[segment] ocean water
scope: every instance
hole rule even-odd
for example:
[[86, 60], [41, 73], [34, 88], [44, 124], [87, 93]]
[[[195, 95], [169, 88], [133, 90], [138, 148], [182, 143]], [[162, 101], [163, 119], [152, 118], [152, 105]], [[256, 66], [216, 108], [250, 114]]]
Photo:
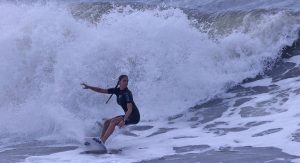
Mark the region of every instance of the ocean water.
[[[298, 138], [300, 125], [298, 104], [299, 80], [298, 75], [299, 57], [298, 44], [300, 23], [298, 1], [273, 1], [267, 2], [262, 0], [240, 1], [211, 0], [201, 1], [126, 1], [0, 1], [0, 8], [0, 91], [0, 145], [3, 152], [10, 146], [35, 141], [54, 141], [58, 146], [71, 145], [79, 146], [77, 150], [41, 157], [28, 157], [27, 162], [61, 162], [65, 160], [83, 162], [131, 162], [145, 160], [175, 154], [174, 147], [205, 144], [214, 149], [224, 146], [236, 147], [241, 146], [251, 146], [260, 147], [273, 146], [293, 155], [300, 156], [300, 152], [293, 149], [299, 148]], [[122, 149], [122, 155], [105, 155], [97, 157], [77, 154], [85, 149], [81, 146], [84, 137], [97, 134], [95, 122], [121, 114], [122, 110], [116, 103], [114, 98], [105, 106], [108, 96], [81, 89], [80, 83], [85, 82], [91, 85], [106, 88], [114, 87], [119, 74], [129, 74], [129, 85], [141, 114], [140, 129], [133, 128], [119, 129], [109, 138], [108, 148]], [[213, 115], [208, 114], [210, 109]]]

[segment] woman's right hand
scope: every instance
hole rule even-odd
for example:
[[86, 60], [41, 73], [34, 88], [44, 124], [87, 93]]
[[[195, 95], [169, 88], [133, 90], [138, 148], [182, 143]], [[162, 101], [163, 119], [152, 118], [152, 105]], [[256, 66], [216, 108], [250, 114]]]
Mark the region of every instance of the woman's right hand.
[[83, 89], [89, 89], [89, 86], [87, 84], [83, 83], [81, 83]]

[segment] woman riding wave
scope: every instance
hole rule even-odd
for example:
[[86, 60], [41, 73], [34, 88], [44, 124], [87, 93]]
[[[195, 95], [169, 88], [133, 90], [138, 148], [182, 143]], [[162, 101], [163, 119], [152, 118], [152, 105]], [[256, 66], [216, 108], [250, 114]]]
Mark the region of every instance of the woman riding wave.
[[113, 132], [116, 126], [123, 127], [124, 125], [137, 124], [140, 120], [140, 114], [138, 109], [134, 101], [133, 102], [133, 97], [131, 91], [127, 88], [128, 84], [128, 76], [126, 75], [121, 75], [115, 88], [103, 89], [104, 88], [90, 86], [84, 83], [82, 83], [83, 89], [89, 89], [96, 92], [101, 93], [111, 94], [111, 95], [115, 94], [117, 98], [117, 103], [121, 106], [125, 113], [125, 115], [120, 115], [110, 119], [106, 120], [103, 127], [102, 132], [99, 139], [93, 139], [99, 143], [103, 143], [104, 144], [108, 138]]

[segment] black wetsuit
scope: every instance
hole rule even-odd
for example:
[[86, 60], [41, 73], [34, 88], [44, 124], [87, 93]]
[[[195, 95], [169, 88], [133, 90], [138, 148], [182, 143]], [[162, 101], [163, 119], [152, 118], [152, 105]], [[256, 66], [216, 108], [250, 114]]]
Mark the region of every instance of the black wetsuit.
[[[130, 115], [126, 121], [125, 120], [125, 125], [133, 124], [137, 124], [140, 120], [140, 114], [138, 109], [136, 105], [133, 100], [133, 97], [131, 91], [127, 88], [123, 90], [120, 90], [120, 88], [110, 88], [109, 90], [108, 88], [108, 93], [111, 94], [115, 94], [117, 97], [117, 102], [123, 109], [125, 113], [126, 113], [128, 109], [127, 107], [127, 103], [132, 103], [132, 111]], [[124, 115], [120, 115], [123, 117], [124, 119]]]

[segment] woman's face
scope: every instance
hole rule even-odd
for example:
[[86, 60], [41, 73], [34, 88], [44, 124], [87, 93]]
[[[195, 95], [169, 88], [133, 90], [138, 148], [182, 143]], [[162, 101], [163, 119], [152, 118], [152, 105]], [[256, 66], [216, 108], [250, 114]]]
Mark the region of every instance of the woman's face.
[[121, 79], [119, 85], [120, 83], [120, 88], [123, 89], [127, 87], [128, 85], [128, 77], [124, 77]]

